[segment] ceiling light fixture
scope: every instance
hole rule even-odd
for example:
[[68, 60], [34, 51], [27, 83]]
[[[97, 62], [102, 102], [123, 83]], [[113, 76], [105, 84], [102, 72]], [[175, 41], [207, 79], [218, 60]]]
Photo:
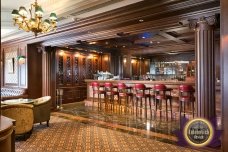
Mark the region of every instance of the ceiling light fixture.
[[[28, 16], [28, 12], [25, 7], [21, 6], [19, 9], [19, 10], [14, 9], [11, 14], [12, 14], [14, 22], [14, 25], [18, 24], [19, 28], [27, 32], [31, 32], [30, 31], [34, 32], [34, 33], [36, 37], [38, 33], [46, 33], [51, 31], [56, 30], [57, 26], [57, 17], [55, 13], [51, 13], [49, 19], [44, 19], [46, 20], [42, 21], [43, 14], [43, 10], [41, 6], [37, 3], [37, 0], [35, 0], [35, 1], [32, 5], [31, 3], [31, 8], [29, 9], [30, 15], [30, 19]], [[32, 14], [32, 11], [34, 11], [34, 14]]]
[[166, 54], [173, 55], [178, 55], [180, 53], [175, 51], [171, 51]]

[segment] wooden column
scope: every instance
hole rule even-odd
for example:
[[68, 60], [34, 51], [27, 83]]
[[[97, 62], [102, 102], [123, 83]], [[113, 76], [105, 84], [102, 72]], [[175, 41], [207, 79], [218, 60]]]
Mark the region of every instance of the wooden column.
[[56, 107], [56, 103], [55, 100], [56, 96], [55, 94], [56, 86], [55, 67], [55, 49], [51, 47], [46, 47], [42, 49], [42, 83], [42, 96], [51, 96], [52, 100], [52, 106], [55, 107]]
[[197, 73], [196, 85], [197, 97], [197, 113], [198, 117], [208, 118], [209, 119], [215, 117], [215, 83], [214, 52], [214, 31], [213, 26], [215, 22], [215, 18], [214, 17], [206, 18], [202, 17], [196, 23], [196, 30], [195, 34], [196, 46], [196, 51]]
[[222, 102], [221, 106], [222, 112], [222, 122], [223, 126], [222, 141], [222, 151], [227, 152], [228, 150], [228, 128], [227, 130], [228, 126], [228, 17], [227, 19], [228, 13], [228, 1], [226, 0], [222, 0], [220, 1], [221, 5], [220, 28], [221, 34], [220, 32], [221, 42], [220, 56], [221, 60], [221, 93], [222, 99], [221, 97]]

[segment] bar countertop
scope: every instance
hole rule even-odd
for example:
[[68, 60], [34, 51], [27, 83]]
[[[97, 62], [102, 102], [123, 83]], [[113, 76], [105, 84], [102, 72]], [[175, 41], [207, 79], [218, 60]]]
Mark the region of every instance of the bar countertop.
[[120, 83], [118, 82], [129, 84], [141, 83], [146, 84], [158, 84], [173, 85], [179, 85], [183, 84], [190, 85], [195, 85], [195, 82], [193, 81], [151, 81], [147, 80], [149, 81], [145, 80], [97, 80], [89, 79], [85, 79], [86, 84], [87, 83], [94, 82], [107, 82]]

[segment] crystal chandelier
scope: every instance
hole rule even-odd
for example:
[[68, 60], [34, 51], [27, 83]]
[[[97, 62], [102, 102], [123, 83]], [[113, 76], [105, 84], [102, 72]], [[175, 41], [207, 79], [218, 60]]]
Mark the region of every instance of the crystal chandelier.
[[14, 9], [11, 14], [12, 14], [14, 22], [14, 25], [18, 24], [19, 28], [27, 32], [31, 32], [30, 31], [34, 32], [34, 33], [36, 37], [38, 33], [46, 33], [54, 30], [55, 31], [57, 27], [57, 17], [55, 13], [51, 13], [49, 19], [44, 19], [46, 20], [42, 21], [43, 13], [43, 11], [40, 5], [38, 5], [37, 0], [35, 0], [35, 1], [32, 5], [31, 3], [31, 8], [29, 9], [30, 15], [30, 17], [28, 17], [28, 12], [25, 7], [21, 6], [19, 9], [19, 10]]

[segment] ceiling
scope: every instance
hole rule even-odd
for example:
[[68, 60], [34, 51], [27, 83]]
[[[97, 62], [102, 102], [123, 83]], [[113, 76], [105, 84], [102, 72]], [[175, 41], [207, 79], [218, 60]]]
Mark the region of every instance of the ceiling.
[[[51, 12], [55, 12], [57, 15], [59, 20], [58, 25], [63, 25], [70, 22], [80, 19], [81, 19], [108, 11], [122, 7], [138, 2], [143, 1], [141, 0], [38, 0], [38, 2], [42, 7], [44, 11], [44, 18], [48, 17], [48, 16]], [[13, 25], [13, 21], [11, 15], [11, 13], [13, 9], [17, 9], [21, 6], [25, 6], [27, 9], [29, 8], [31, 3], [34, 3], [35, 0], [1, 0], [1, 41], [3, 42], [9, 40], [9, 39], [4, 38], [10, 35], [16, 34], [15, 35], [15, 36], [10, 38], [13, 38], [20, 37], [28, 35], [28, 33], [22, 31], [18, 31], [18, 28]], [[32, 35], [31, 32], [30, 35]]]
[[[59, 18], [59, 20], [57, 32], [51, 32], [47, 34], [38, 35], [37, 37], [22, 31], [12, 31], [12, 24], [10, 13], [8, 13], [9, 17], [4, 16], [2, 21], [2, 26], [8, 27], [9, 32], [12, 32], [5, 35], [1, 35], [3, 44], [11, 43], [20, 43], [25, 41], [29, 44], [34, 43], [39, 43], [44, 46], [55, 46], [81, 50], [87, 50], [101, 52], [105, 50], [116, 52], [120, 51], [123, 54], [129, 54], [137, 56], [147, 56], [153, 54], [174, 54], [178, 52], [187, 53], [193, 53], [195, 49], [195, 44], [194, 35], [195, 31], [186, 26], [179, 24], [180, 21], [196, 20], [205, 15], [205, 17], [215, 15], [220, 13], [220, 0], [159, 0], [161, 1], [153, 0], [63, 0], [59, 1], [55, 0], [40, 0], [44, 10], [48, 14], [52, 11], [56, 12]], [[12, 7], [11, 10], [23, 4], [13, 7], [10, 5], [11, 1], [9, 1], [2, 6], [1, 12], [5, 11], [8, 7]], [[216, 29], [216, 37], [219, 37], [219, 29]], [[29, 3], [26, 0], [21, 0], [21, 4], [23, 1]], [[7, 22], [3, 22], [6, 20], [10, 20]], [[11, 25], [11, 29], [10, 27], [7, 23]], [[53, 7], [47, 7], [51, 5]]]

